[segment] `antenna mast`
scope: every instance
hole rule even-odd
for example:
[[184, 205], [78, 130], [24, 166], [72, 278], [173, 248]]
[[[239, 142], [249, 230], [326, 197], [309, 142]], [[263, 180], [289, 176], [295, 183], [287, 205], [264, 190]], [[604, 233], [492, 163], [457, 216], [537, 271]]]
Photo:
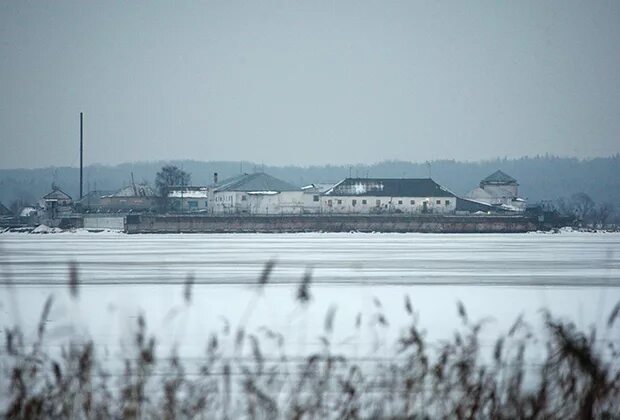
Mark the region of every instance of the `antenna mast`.
[[80, 112], [80, 199], [82, 199], [83, 195], [83, 114], [84, 113]]

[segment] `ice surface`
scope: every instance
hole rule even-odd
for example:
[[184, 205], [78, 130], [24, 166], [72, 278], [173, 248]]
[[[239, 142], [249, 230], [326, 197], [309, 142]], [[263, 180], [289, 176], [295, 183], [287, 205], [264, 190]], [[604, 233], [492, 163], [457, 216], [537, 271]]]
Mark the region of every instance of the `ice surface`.
[[[238, 327], [243, 313], [251, 313], [243, 327], [255, 333], [265, 326], [285, 335], [287, 352], [303, 355], [318, 348], [325, 315], [331, 305], [337, 307], [334, 340], [335, 349], [356, 357], [392, 355], [391, 342], [409, 320], [404, 309], [404, 295], [408, 295], [431, 342], [450, 336], [458, 324], [455, 302], [463, 301], [471, 318], [493, 317], [482, 334], [482, 345], [492, 346], [497, 332], [506, 330], [520, 313], [533, 325], [540, 325], [542, 307], [577, 323], [582, 329], [592, 324], [602, 327], [610, 311], [620, 299], [620, 234], [585, 234], [585, 233], [489, 235], [379, 234], [233, 234], [211, 235], [126, 235], [112, 232], [95, 234], [82, 232], [52, 235], [0, 234], [0, 261], [3, 286], [0, 296], [0, 317], [6, 325], [17, 323], [34, 335], [43, 303], [49, 294], [54, 295], [54, 306], [48, 323], [50, 347], [65, 342], [68, 331], [81, 331], [93, 337], [99, 349], [112, 354], [123, 351], [139, 313], [144, 313], [150, 328], [164, 348], [179, 344], [184, 358], [201, 355], [210, 332]], [[71, 299], [66, 285], [69, 261], [77, 261], [82, 285], [77, 303]], [[300, 280], [307, 268], [312, 270], [311, 303], [303, 307], [294, 298]], [[266, 260], [274, 258], [277, 262], [269, 283], [260, 293], [255, 284]], [[190, 306], [183, 302], [183, 283], [189, 273], [195, 280]], [[376, 315], [381, 311], [390, 323], [388, 328], [377, 326]], [[354, 328], [359, 313], [362, 317], [362, 328]]]

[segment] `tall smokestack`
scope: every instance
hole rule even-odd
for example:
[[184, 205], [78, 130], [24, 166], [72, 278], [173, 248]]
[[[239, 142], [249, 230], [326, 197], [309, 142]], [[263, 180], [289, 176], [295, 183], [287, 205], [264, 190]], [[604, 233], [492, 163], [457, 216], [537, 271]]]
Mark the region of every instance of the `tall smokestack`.
[[217, 184], [218, 180], [218, 174], [216, 171], [213, 176], [214, 185], [215, 184]]
[[80, 199], [82, 199], [83, 195], [83, 114], [84, 113], [80, 112]]

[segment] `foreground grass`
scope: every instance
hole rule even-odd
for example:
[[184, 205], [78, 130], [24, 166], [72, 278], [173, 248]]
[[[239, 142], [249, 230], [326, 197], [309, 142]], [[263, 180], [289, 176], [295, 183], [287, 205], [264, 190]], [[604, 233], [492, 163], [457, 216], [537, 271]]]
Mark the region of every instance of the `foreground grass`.
[[[417, 317], [409, 299], [405, 297], [403, 308], [411, 321], [399, 338], [392, 358], [373, 361], [371, 366], [332, 352], [331, 345], [334, 311], [328, 312], [324, 320], [323, 349], [292, 365], [284, 352], [283, 336], [268, 330], [260, 337], [246, 333], [243, 323], [233, 332], [234, 349], [226, 352], [220, 343], [227, 338], [217, 334], [208, 337], [204, 357], [191, 369], [174, 353], [158, 358], [156, 339], [148, 333], [146, 321], [139, 316], [131, 354], [118, 356], [123, 368], [121, 375], [113, 375], [106, 370], [110, 363], [97, 353], [93, 341], [69, 340], [59, 355], [44, 351], [45, 326], [52, 304], [50, 297], [43, 308], [34, 344], [26, 346], [19, 327], [5, 328], [5, 344], [0, 351], [0, 414], [9, 419], [54, 418], [252, 418], [330, 419], [355, 418], [559, 419], [620, 418], [620, 352], [615, 341], [597, 340], [597, 331], [580, 331], [573, 324], [544, 313], [545, 337], [534, 337], [526, 324], [518, 319], [506, 333], [498, 337], [491, 354], [482, 350], [478, 339], [484, 323], [470, 321], [463, 305], [457, 304], [461, 325], [453, 337], [437, 346], [431, 345], [417, 325]], [[308, 273], [299, 284], [296, 299], [302, 307], [310, 301], [310, 277]], [[525, 356], [527, 349], [533, 345], [546, 348], [541, 364], [527, 364]], [[620, 302], [608, 317], [606, 336], [620, 323]], [[71, 266], [69, 285], [72, 296], [78, 299], [79, 283], [77, 268]], [[258, 281], [259, 291], [268, 284], [273, 263], [268, 263]], [[192, 283], [191, 277], [185, 284], [184, 295], [187, 304], [191, 303]], [[277, 357], [266, 357], [261, 350], [267, 346], [278, 348]], [[373, 316], [378, 327], [386, 326], [388, 322], [380, 311]]]

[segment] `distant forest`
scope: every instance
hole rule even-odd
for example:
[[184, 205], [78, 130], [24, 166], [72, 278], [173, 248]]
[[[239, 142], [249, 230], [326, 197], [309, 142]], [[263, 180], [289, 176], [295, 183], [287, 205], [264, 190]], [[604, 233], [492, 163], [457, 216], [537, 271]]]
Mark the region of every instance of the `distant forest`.
[[[515, 159], [500, 159], [477, 162], [462, 162], [451, 160], [434, 161], [429, 164], [398, 161], [387, 161], [370, 165], [276, 166], [260, 165], [250, 162], [211, 161], [203, 162], [190, 160], [128, 163], [114, 166], [94, 165], [86, 166], [84, 170], [84, 192], [95, 191], [114, 191], [131, 183], [132, 172], [136, 183], [146, 182], [153, 185], [156, 173], [165, 164], [175, 165], [190, 173], [192, 185], [208, 185], [212, 183], [214, 171], [218, 173], [220, 179], [244, 173], [263, 171], [299, 186], [315, 183], [336, 182], [346, 177], [430, 177], [457, 194], [464, 194], [478, 185], [481, 179], [499, 169], [516, 178], [520, 185], [520, 195], [528, 199], [529, 203], [551, 202], [583, 192], [589, 195], [595, 203], [613, 203], [617, 213], [620, 208], [620, 153], [610, 157], [589, 159], [563, 158], [548, 155]], [[0, 170], [0, 202], [8, 207], [18, 201], [22, 203], [33, 203], [50, 190], [53, 183], [75, 198], [79, 195], [79, 169], [70, 167], [52, 167], [39, 169], [10, 169]]]

